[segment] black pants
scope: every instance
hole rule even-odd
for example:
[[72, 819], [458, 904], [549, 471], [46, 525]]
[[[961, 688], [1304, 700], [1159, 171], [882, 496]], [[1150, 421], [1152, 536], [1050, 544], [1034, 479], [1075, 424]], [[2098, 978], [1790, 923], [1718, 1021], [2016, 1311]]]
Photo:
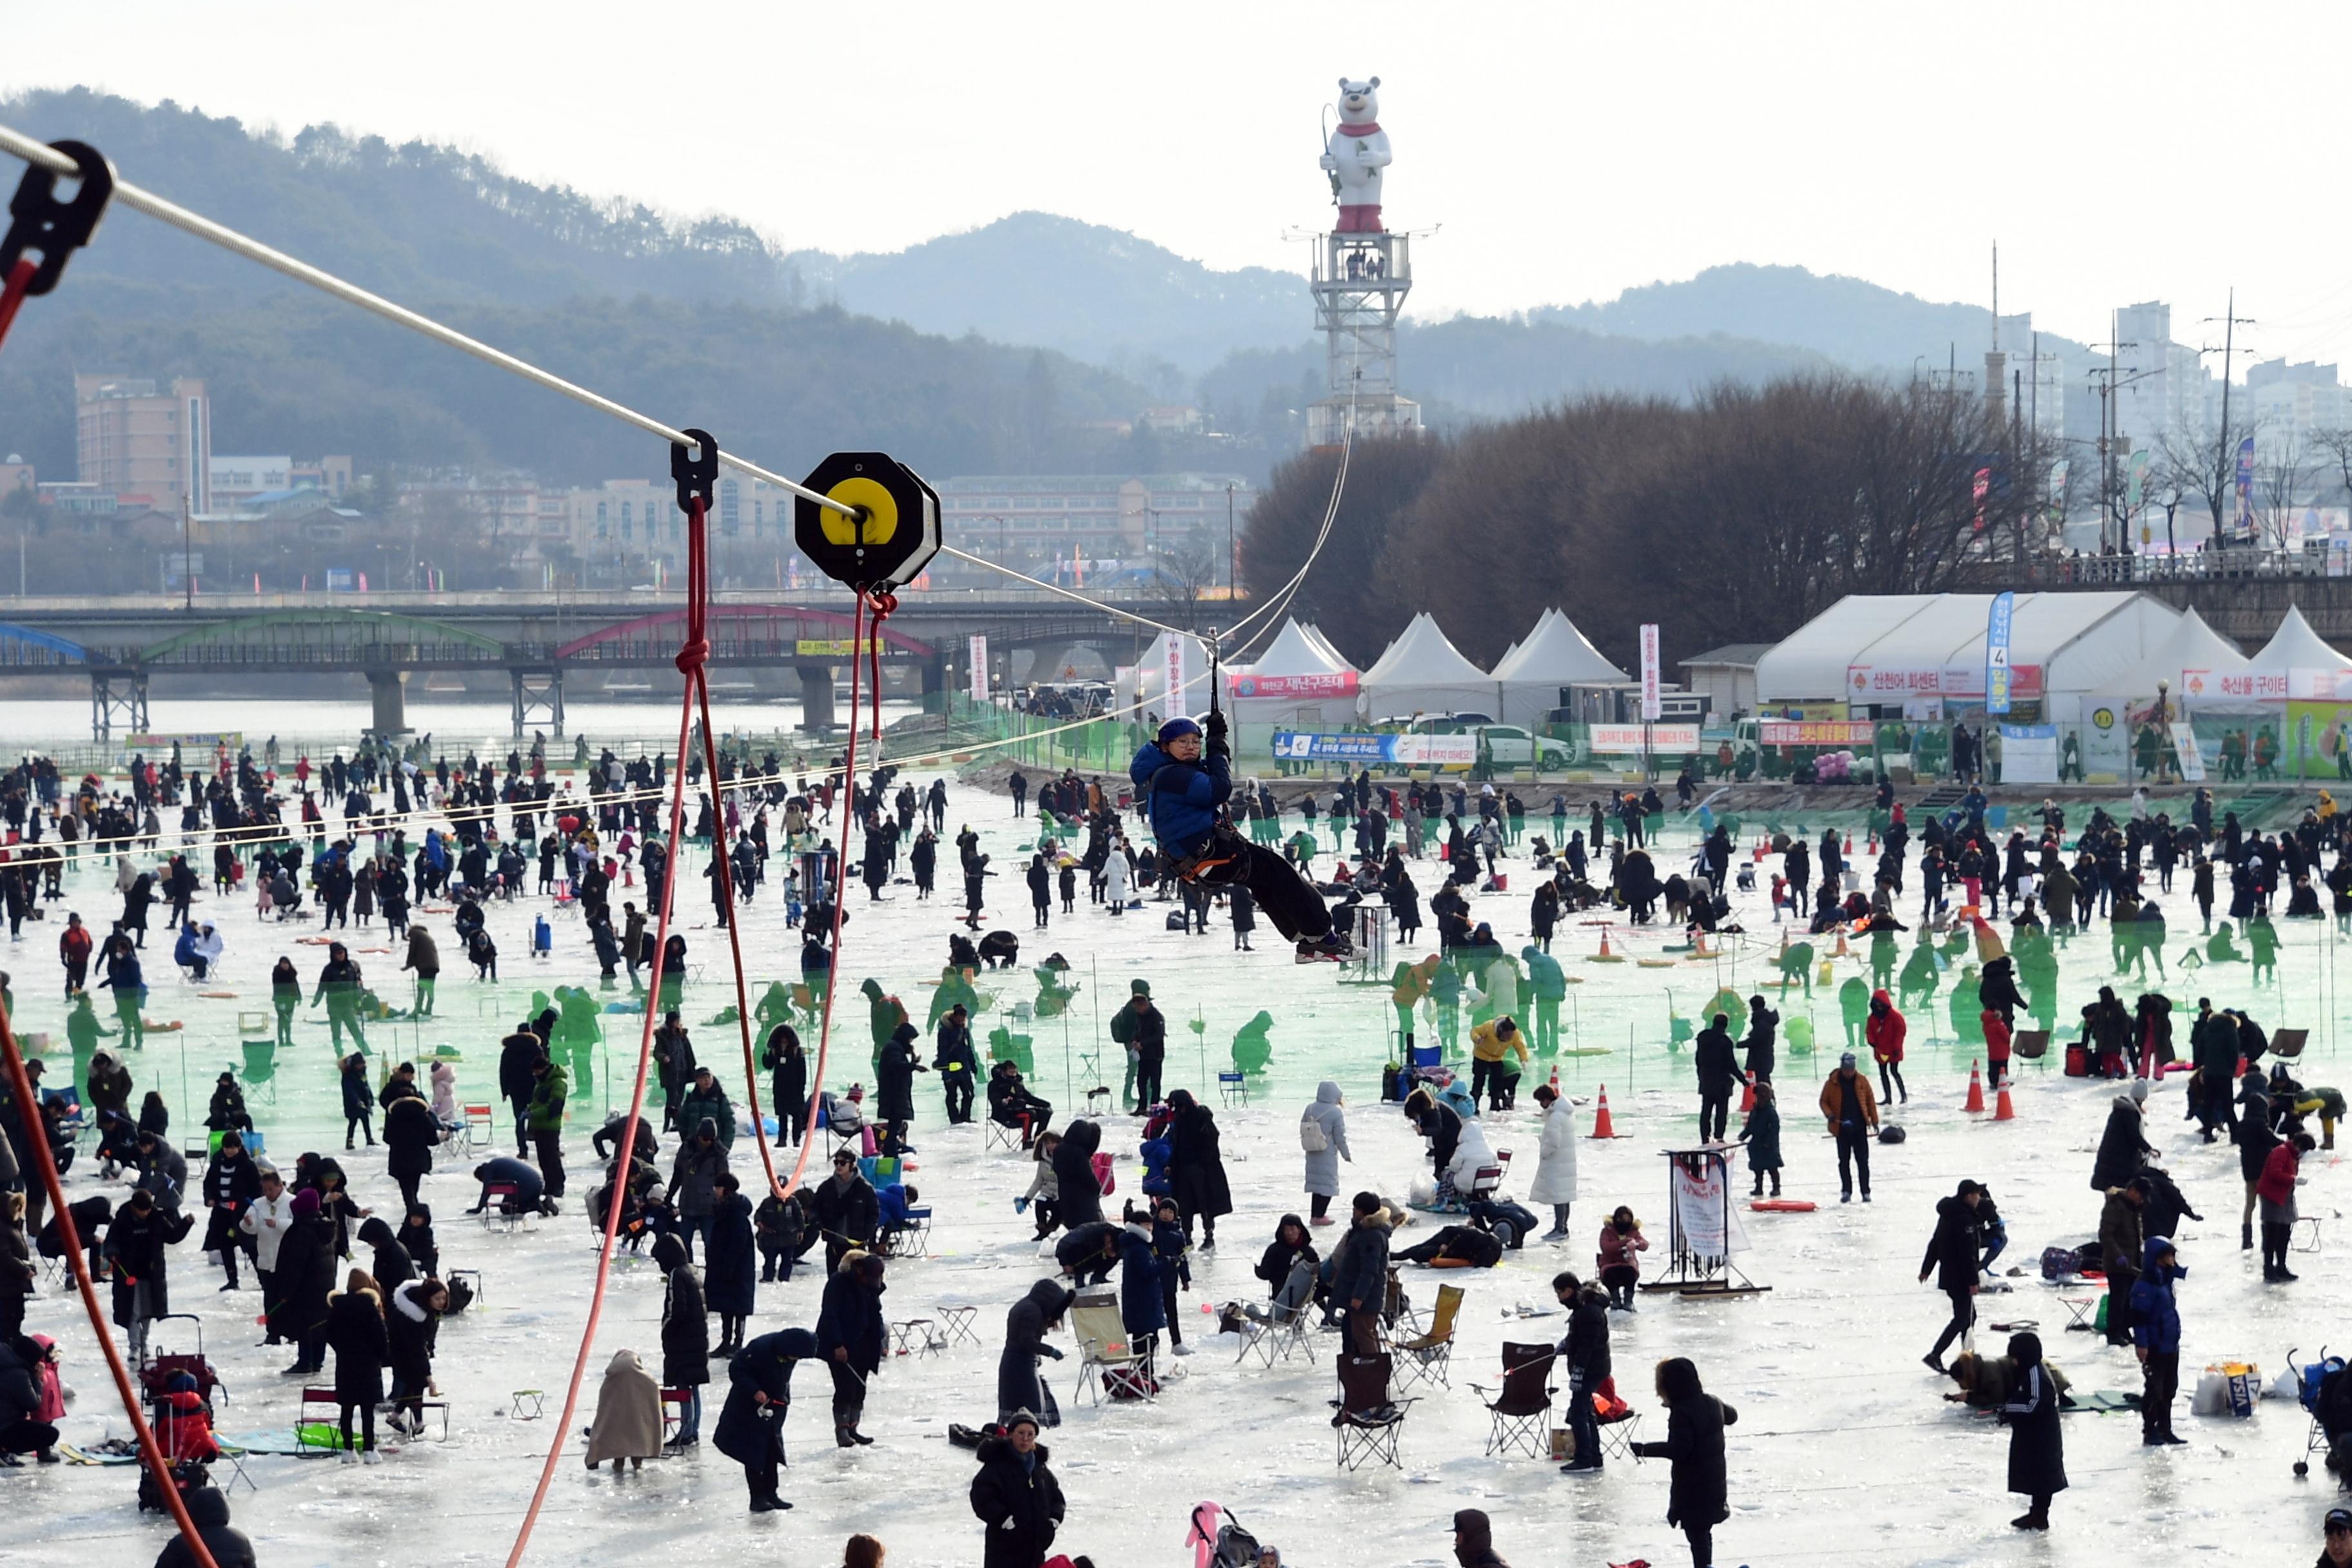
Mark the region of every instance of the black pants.
[[373, 1147], [375, 1142], [373, 1135], [371, 1114], [362, 1113], [357, 1115], [347, 1115], [346, 1138], [347, 1150], [352, 1146], [352, 1134], [356, 1131], [363, 1133], [368, 1146]]
[[1137, 1108], [1147, 1108], [1158, 1102], [1161, 1095], [1161, 1081], [1164, 1058], [1139, 1058], [1136, 1076]]
[[26, 1417], [0, 1431], [0, 1454], [46, 1452], [54, 1447], [59, 1438], [57, 1426]]
[[404, 1173], [395, 1178], [403, 1197], [404, 1213], [419, 1206], [419, 1189], [421, 1182], [421, 1173]]
[[518, 1154], [524, 1154], [528, 1140], [528, 1122], [527, 1109], [530, 1096], [526, 1094], [513, 1094], [509, 1096], [514, 1113]]
[[796, 1145], [805, 1141], [811, 1118], [811, 1114], [807, 1101], [803, 1100], [797, 1106], [791, 1109], [785, 1113], [786, 1133], [789, 1142]]
[[1904, 1084], [1899, 1066], [1890, 1061], [1878, 1064], [1882, 1084], [1882, 1101], [1890, 1105], [1900, 1101], [1907, 1102], [1907, 1089]]
[[564, 1191], [564, 1170], [561, 1152], [561, 1129], [535, 1130], [530, 1134], [544, 1184], [545, 1196], [561, 1197]]
[[2179, 1352], [2160, 1352], [2150, 1350], [2144, 1368], [2145, 1381], [2141, 1411], [2144, 1436], [2168, 1436], [2172, 1433], [2171, 1406], [2179, 1387]]
[[762, 1441], [758, 1456], [742, 1463], [749, 1494], [755, 1502], [773, 1498], [777, 1493], [780, 1481], [773, 1441]]
[[845, 1362], [828, 1359], [826, 1363], [833, 1384], [832, 1411], [836, 1426], [856, 1426], [861, 1415], [865, 1394], [865, 1384], [859, 1374]]
[[1685, 1521], [1682, 1526], [1692, 1552], [1693, 1568], [1712, 1568], [1713, 1561], [1712, 1534], [1714, 1524]]
[[1702, 1142], [1717, 1141], [1724, 1137], [1727, 1129], [1730, 1092], [1727, 1089], [1717, 1092], [1701, 1091], [1700, 1136]]
[[2293, 1229], [2292, 1224], [2264, 1221], [2260, 1227], [2264, 1275], [2265, 1279], [2288, 1271], [2287, 1261]]
[[[265, 1309], [273, 1308], [279, 1302], [275, 1271], [259, 1268], [257, 1258], [255, 1271]], [[266, 1333], [265, 1343], [273, 1345], [281, 1342], [281, 1337], [273, 1321], [265, 1320]]]
[[2115, 1345], [2131, 1344], [2133, 1318], [2130, 1307], [2130, 1291], [2137, 1279], [2137, 1270], [2110, 1265], [2108, 1276], [2109, 1290], [2106, 1342]]
[[955, 1074], [942, 1080], [950, 1125], [961, 1124], [971, 1121], [974, 1097], [974, 1083], [970, 1074]]
[[1940, 1334], [1929, 1354], [1939, 1360], [1947, 1349], [1956, 1341], [1959, 1340], [1973, 1325], [1975, 1315], [1972, 1294], [1966, 1289], [1948, 1289], [1946, 1293], [1951, 1301], [1951, 1317]]
[[352, 1448], [352, 1419], [355, 1410], [361, 1417], [362, 1441], [357, 1447], [372, 1450], [375, 1446], [374, 1426], [375, 1401], [369, 1401], [345, 1402], [341, 1405], [339, 1423], [343, 1447], [347, 1449]]
[[1501, 1081], [1504, 1077], [1502, 1061], [1488, 1061], [1473, 1058], [1471, 1096], [1474, 1102], [1487, 1099], [1491, 1088], [1492, 1095], [1490, 1108], [1499, 1110], [1501, 1106]]
[[1869, 1152], [1869, 1134], [1866, 1128], [1859, 1125], [1840, 1125], [1836, 1134], [1836, 1145], [1842, 1191], [1848, 1194], [1853, 1191], [1854, 1166], [1859, 1166], [1860, 1190], [1866, 1197], [1870, 1192]]
[[1311, 1197], [1311, 1218], [1322, 1218], [1327, 1215], [1332, 1200], [1332, 1194], [1314, 1194]]
[[1235, 836], [1212, 842], [1209, 852], [1213, 856], [1231, 855], [1234, 858], [1204, 879], [1202, 886], [1214, 888], [1242, 883], [1251, 889], [1263, 911], [1286, 941], [1318, 941], [1330, 934], [1333, 921], [1320, 894], [1290, 862], [1271, 847], [1248, 843]]

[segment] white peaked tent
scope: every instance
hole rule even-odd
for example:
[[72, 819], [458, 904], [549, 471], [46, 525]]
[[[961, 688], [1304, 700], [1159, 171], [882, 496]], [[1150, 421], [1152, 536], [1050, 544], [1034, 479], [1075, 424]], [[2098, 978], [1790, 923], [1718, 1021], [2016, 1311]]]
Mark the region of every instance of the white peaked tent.
[[[1228, 671], [1233, 678], [1228, 689], [1236, 723], [1314, 731], [1335, 730], [1357, 719], [1358, 672], [1337, 651], [1310, 630], [1291, 618], [1250, 668]], [[1290, 686], [1276, 695], [1252, 695], [1253, 687], [1260, 680]], [[1296, 678], [1316, 678], [1319, 691], [1297, 690]]]
[[[2319, 637], [2295, 607], [2291, 605], [2276, 634], [2250, 661], [2261, 680], [2257, 694], [2269, 698], [2335, 700], [2340, 678], [2352, 677], [2352, 662]], [[2277, 689], [2276, 680], [2284, 678], [2284, 690]]]
[[1352, 664], [1329, 638], [1321, 630], [1318, 625], [1309, 624], [1301, 627], [1302, 634], [1307, 638], [1339, 667], [1353, 668]]
[[1368, 717], [1376, 720], [1464, 710], [1493, 712], [1498, 694], [1495, 681], [1454, 647], [1432, 616], [1425, 613], [1418, 615], [1361, 679], [1368, 700]]
[[1605, 658], [1559, 609], [1549, 609], [1525, 640], [1514, 646], [1496, 667], [1493, 676], [1500, 689], [1501, 709], [1497, 715], [1505, 722], [1532, 728], [1539, 724], [1546, 710], [1564, 705], [1560, 689], [1574, 683], [1626, 682], [1630, 677]]
[[2183, 615], [2172, 637], [2160, 650], [2150, 675], [2171, 681], [2174, 699], [2196, 708], [2212, 708], [2232, 700], [2223, 689], [2224, 677], [2243, 676], [2253, 665], [2233, 642], [2214, 631], [2192, 607]]

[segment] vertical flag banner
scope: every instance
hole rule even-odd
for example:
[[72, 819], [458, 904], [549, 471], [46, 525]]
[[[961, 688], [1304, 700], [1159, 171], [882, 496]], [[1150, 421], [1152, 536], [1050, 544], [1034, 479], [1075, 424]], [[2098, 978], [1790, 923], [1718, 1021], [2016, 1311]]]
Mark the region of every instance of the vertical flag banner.
[[1989, 612], [1985, 673], [1986, 710], [1989, 714], [2002, 715], [2011, 711], [2011, 635], [2015, 594], [2005, 591], [1994, 596]]
[[1642, 702], [1643, 718], [1645, 722], [1654, 722], [1661, 717], [1659, 626], [1653, 622], [1640, 626]]
[[969, 692], [972, 701], [984, 703], [990, 700], [990, 679], [987, 637], [976, 634], [971, 637], [969, 642], [970, 676]]
[[2235, 479], [2237, 503], [2236, 526], [2244, 536], [2252, 537], [2253, 530], [2253, 516], [2252, 500], [2254, 461], [2254, 438], [2250, 435], [2242, 439], [2238, 451]]
[[1989, 467], [1978, 469], [1973, 478], [1974, 531], [1982, 532], [1985, 527], [1985, 505], [1990, 489], [1991, 473]]

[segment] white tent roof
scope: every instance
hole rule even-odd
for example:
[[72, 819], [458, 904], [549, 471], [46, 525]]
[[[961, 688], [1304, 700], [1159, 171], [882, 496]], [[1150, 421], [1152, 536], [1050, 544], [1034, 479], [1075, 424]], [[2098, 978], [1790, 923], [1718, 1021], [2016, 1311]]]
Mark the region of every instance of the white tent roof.
[[1335, 663], [1335, 668], [1354, 668], [1351, 664], [1318, 625], [1309, 624], [1301, 628], [1304, 634], [1326, 653]]
[[1288, 619], [1270, 644], [1249, 668], [1249, 673], [1259, 675], [1286, 675], [1339, 673], [1353, 668], [1326, 642], [1318, 642], [1315, 635], [1294, 619]]
[[2289, 669], [2335, 670], [2352, 666], [2352, 662], [2320, 637], [2311, 627], [2296, 606], [2291, 605], [2276, 633], [2251, 662], [2263, 669]]
[[2169, 642], [2162, 651], [2165, 657], [2183, 669], [2243, 669], [2252, 664], [2235, 642], [2214, 631], [2193, 607], [2183, 614]]
[[1515, 647], [1494, 669], [1493, 678], [1500, 682], [1528, 681], [1555, 686], [1574, 682], [1626, 682], [1630, 678], [1603, 656], [1559, 609], [1548, 610], [1526, 639]]
[[1465, 710], [1489, 710], [1496, 704], [1497, 689], [1494, 680], [1454, 647], [1432, 616], [1423, 612], [1416, 617], [1363, 676], [1362, 688], [1370, 698], [1370, 717], [1378, 718]]
[[1759, 658], [1756, 669], [1759, 701], [1819, 700], [1845, 699], [1848, 668], [1860, 650], [1935, 602], [1936, 595], [1847, 595]]
[[[1961, 690], [1980, 690], [1991, 594], [1948, 594], [1933, 595], [1849, 595], [1758, 660], [1759, 697], [1765, 701], [1821, 699], [1832, 689], [1853, 700], [1847, 687], [1849, 668], [1864, 666], [1879, 671], [1964, 671]], [[2127, 591], [2018, 594], [2013, 604], [2010, 653], [2011, 667], [2039, 667], [2044, 692], [2138, 692], [2134, 683], [2178, 630], [2179, 614], [2149, 595]], [[2147, 695], [2153, 695], [2155, 675], [2146, 674]]]

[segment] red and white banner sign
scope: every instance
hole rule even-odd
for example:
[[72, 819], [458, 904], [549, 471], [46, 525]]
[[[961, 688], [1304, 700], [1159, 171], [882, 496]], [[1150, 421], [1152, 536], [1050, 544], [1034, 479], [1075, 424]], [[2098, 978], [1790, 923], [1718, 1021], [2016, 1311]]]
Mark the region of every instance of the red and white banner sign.
[[1873, 743], [1874, 725], [1867, 721], [1760, 721], [1758, 734], [1761, 744], [1816, 747], [1868, 747]]
[[990, 675], [986, 635], [975, 634], [969, 638], [969, 692], [972, 701], [986, 702], [990, 696]]
[[1257, 675], [1243, 672], [1229, 677], [1229, 694], [1235, 699], [1304, 700], [1354, 698], [1359, 689], [1359, 673], [1349, 670], [1334, 673], [1308, 673], [1291, 675]]
[[[1981, 697], [1985, 692], [1985, 671], [1982, 664], [1933, 667], [1864, 665], [1849, 665], [1847, 685], [1849, 700], [1891, 703], [1916, 696]], [[2037, 665], [2011, 665], [2011, 700], [2038, 700], [2042, 692], [2042, 669]]]
[[1595, 725], [1590, 727], [1590, 749], [1596, 753], [1640, 753], [1645, 749], [1658, 752], [1696, 751], [1700, 743], [1700, 726], [1694, 724], [1655, 724], [1645, 727], [1641, 725]]
[[2202, 670], [2183, 670], [2183, 695], [2191, 699], [2204, 697], [2228, 700], [2286, 700], [2290, 694], [2289, 672], [2282, 670], [2261, 671], [2257, 670], [2214, 672]]
[[1659, 626], [1653, 622], [1640, 626], [1642, 713], [1644, 720], [1654, 721], [1662, 715]]

